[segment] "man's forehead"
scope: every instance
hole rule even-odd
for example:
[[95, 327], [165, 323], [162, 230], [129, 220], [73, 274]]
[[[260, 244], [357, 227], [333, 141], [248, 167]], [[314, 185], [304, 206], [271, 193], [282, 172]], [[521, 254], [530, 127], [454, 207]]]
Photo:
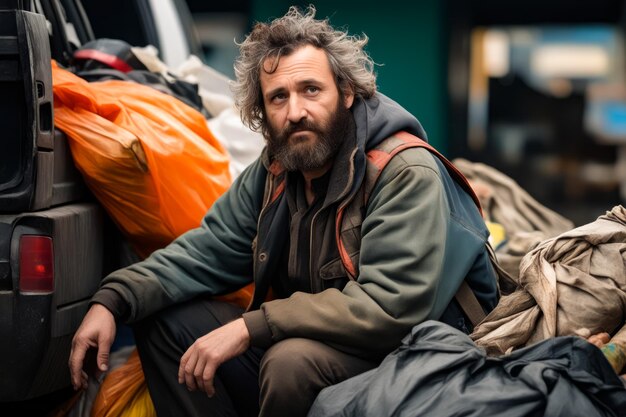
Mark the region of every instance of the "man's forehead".
[[307, 45], [297, 49], [288, 55], [284, 55], [277, 57], [269, 57], [263, 62], [262, 69], [260, 76], [262, 85], [273, 82], [279, 82], [283, 80], [298, 81], [302, 81], [308, 79], [322, 81], [329, 77], [333, 77], [329, 61], [324, 51], [311, 45]]

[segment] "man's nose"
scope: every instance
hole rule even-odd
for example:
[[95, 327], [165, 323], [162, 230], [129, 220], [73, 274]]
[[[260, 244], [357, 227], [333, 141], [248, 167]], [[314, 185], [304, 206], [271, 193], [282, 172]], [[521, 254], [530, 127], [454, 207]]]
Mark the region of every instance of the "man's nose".
[[288, 108], [288, 120], [292, 123], [297, 123], [306, 118], [307, 112], [304, 104], [300, 98], [295, 95], [291, 95], [289, 99]]

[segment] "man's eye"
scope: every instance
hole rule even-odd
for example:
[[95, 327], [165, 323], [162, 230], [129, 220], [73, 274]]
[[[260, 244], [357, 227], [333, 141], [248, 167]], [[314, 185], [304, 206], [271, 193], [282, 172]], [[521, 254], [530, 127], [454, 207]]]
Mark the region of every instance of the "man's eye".
[[284, 94], [277, 94], [273, 96], [272, 99], [273, 102], [278, 102], [283, 101], [286, 97], [286, 95]]
[[314, 94], [318, 92], [319, 92], [320, 89], [318, 87], [314, 86], [310, 86], [306, 88], [307, 93]]

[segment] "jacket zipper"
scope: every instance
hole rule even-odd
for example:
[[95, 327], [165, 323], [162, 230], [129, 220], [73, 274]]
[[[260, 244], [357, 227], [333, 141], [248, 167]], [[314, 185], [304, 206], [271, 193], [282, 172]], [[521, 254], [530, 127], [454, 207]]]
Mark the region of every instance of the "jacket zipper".
[[[312, 258], [313, 260], [313, 237], [314, 233], [313, 233], [316, 220], [320, 212], [329, 207], [330, 206], [325, 206], [316, 213], [315, 213], [311, 222], [310, 238], [309, 245], [309, 275], [310, 283], [312, 291], [315, 291], [316, 289], [313, 284], [314, 275]], [[351, 168], [349, 172], [348, 183], [348, 187], [351, 187], [354, 179], [354, 164], [351, 164]], [[337, 214], [339, 211], [344, 205], [350, 204], [349, 203], [352, 199], [351, 197], [340, 204], [337, 209]], [[350, 155], [351, 160], [354, 160], [354, 156], [356, 152], [356, 148]], [[321, 293], [322, 286], [320, 282], [319, 289]], [[332, 220], [335, 222], [335, 219]], [[321, 280], [317, 280], [318, 282]]]
[[273, 188], [275, 180], [275, 176], [268, 173], [269, 180], [265, 183], [264, 197], [261, 210], [258, 217], [257, 222], [257, 233], [254, 239], [253, 244], [253, 257], [254, 255], [253, 263], [253, 281], [255, 285], [252, 296], [248, 305], [245, 311], [249, 311], [256, 297], [256, 284], [258, 272], [258, 259], [259, 246], [258, 239], [261, 222], [264, 215], [269, 204], [269, 202], [273, 193]]
[[321, 292], [321, 284], [319, 287], [320, 292], [314, 285], [313, 262], [312, 264], [313, 254], [313, 240], [314, 228], [315, 222], [319, 213], [324, 209], [322, 209], [315, 213], [311, 221], [310, 237], [309, 244], [309, 277], [312, 293]]

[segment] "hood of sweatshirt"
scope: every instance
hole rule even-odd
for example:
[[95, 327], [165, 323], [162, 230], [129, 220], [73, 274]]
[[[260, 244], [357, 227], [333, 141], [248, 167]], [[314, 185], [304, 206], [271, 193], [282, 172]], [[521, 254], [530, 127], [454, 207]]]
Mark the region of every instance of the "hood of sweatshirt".
[[366, 151], [376, 146], [383, 140], [397, 132], [402, 131], [406, 131], [426, 141], [427, 141], [427, 135], [418, 119], [397, 103], [391, 99], [380, 93], [376, 93], [371, 99], [364, 99], [356, 98], [353, 104], [352, 109], [356, 125], [356, 134], [357, 146]]
[[400, 131], [405, 131], [427, 141], [427, 135], [418, 119], [397, 103], [381, 93], [376, 93], [373, 97], [366, 99], [356, 98], [351, 109], [355, 123], [355, 135], [351, 138], [346, 138], [346, 143], [342, 146], [344, 154], [347, 147], [352, 150], [348, 157], [341, 158], [335, 161], [333, 172], [341, 174], [331, 187], [328, 200], [335, 201], [349, 195], [354, 195], [362, 183], [365, 174], [366, 164], [366, 152], [376, 146], [385, 139]]

